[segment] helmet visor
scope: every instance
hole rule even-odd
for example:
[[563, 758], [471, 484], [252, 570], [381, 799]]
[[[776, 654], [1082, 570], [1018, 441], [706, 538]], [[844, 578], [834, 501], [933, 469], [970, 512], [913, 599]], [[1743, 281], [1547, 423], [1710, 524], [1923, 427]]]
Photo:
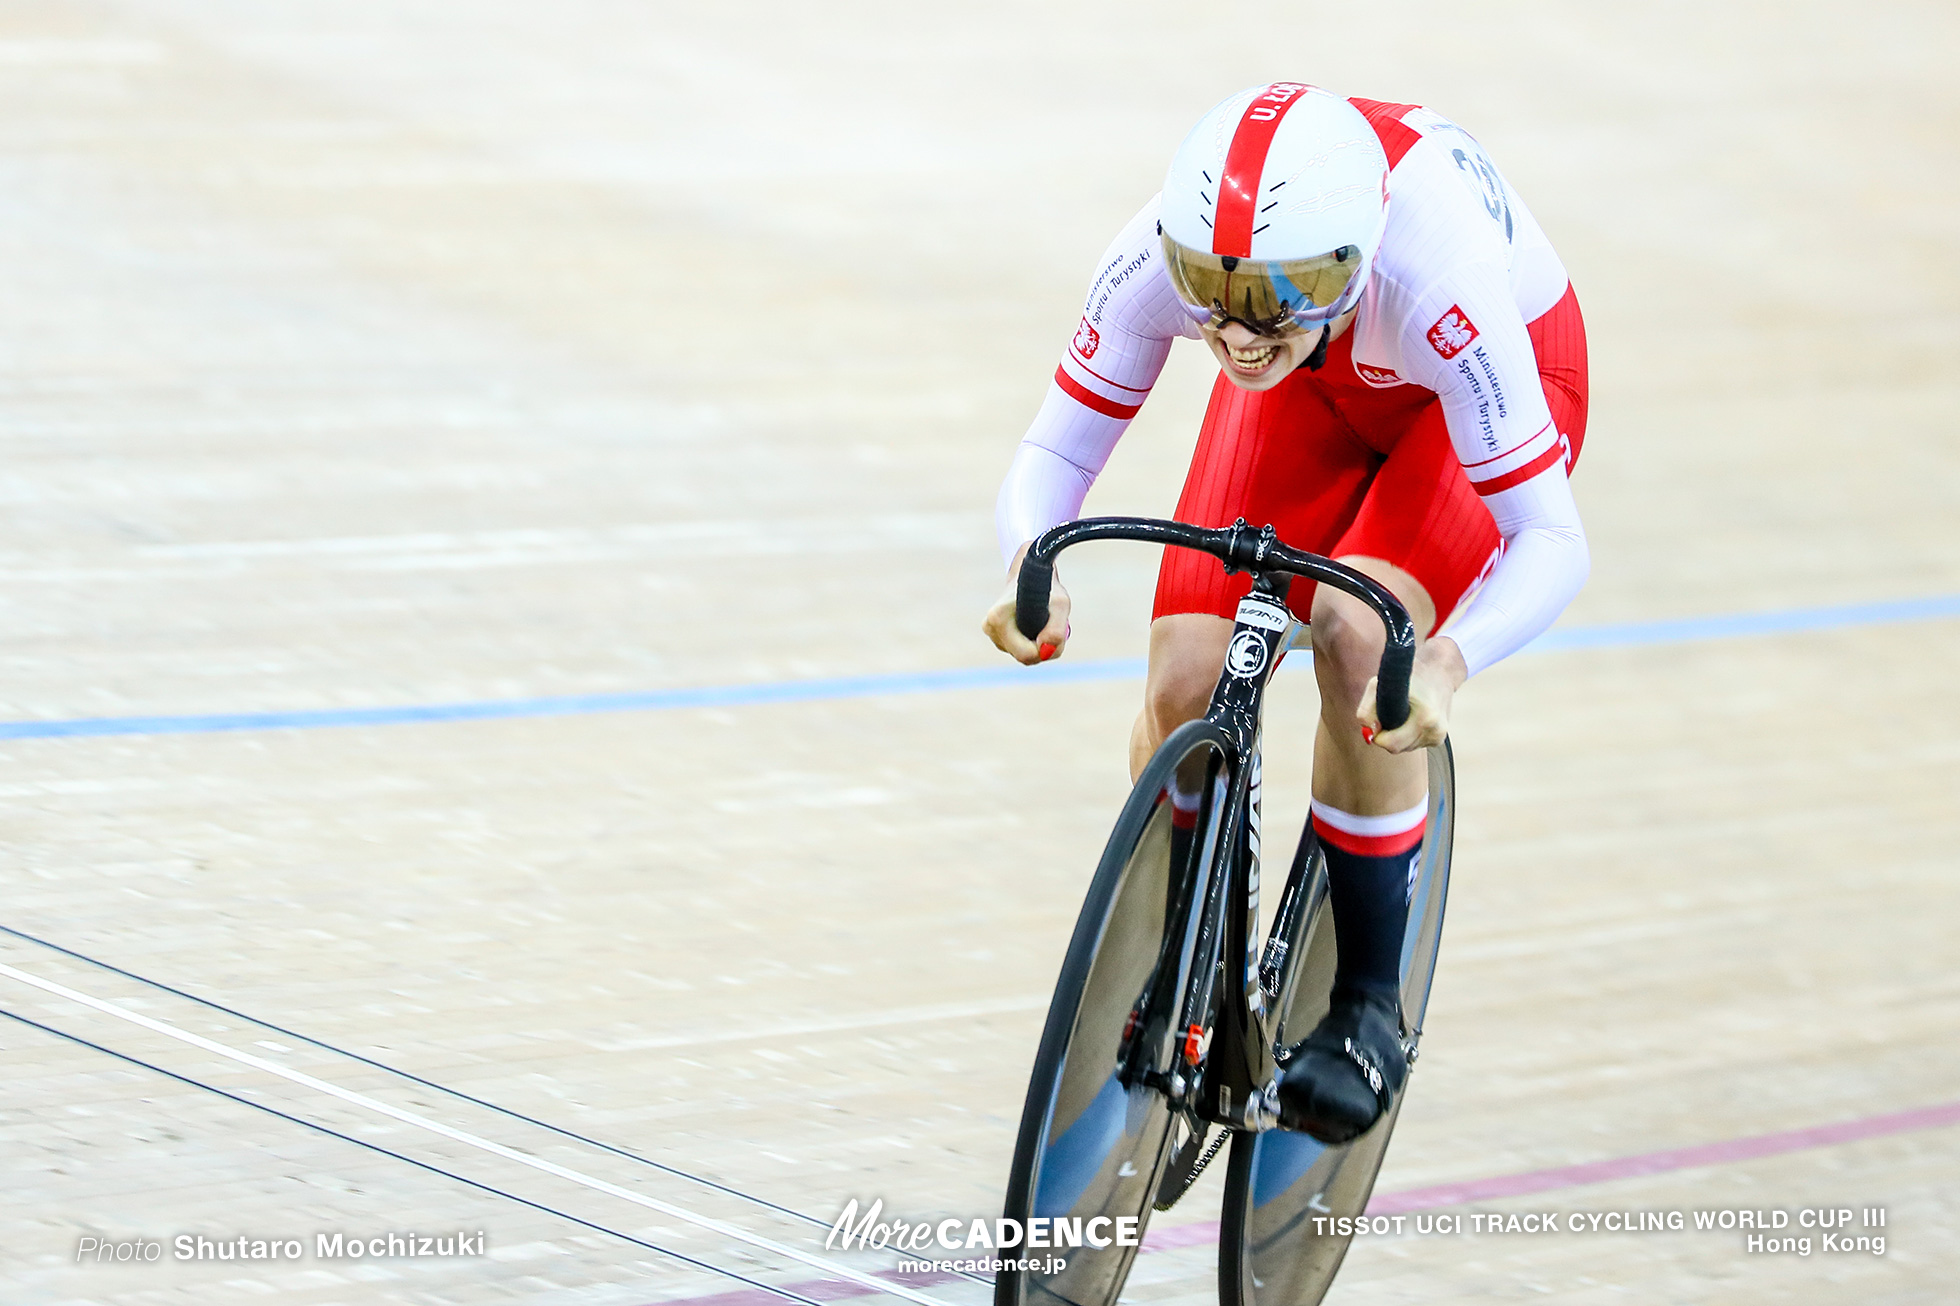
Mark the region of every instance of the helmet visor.
[[1325, 323], [1352, 306], [1358, 273], [1363, 265], [1362, 250], [1350, 244], [1328, 254], [1296, 260], [1260, 260], [1223, 256], [1186, 247], [1165, 235], [1162, 241], [1173, 287], [1195, 320], [1237, 319], [1257, 331], [1270, 332], [1293, 325], [1313, 326]]

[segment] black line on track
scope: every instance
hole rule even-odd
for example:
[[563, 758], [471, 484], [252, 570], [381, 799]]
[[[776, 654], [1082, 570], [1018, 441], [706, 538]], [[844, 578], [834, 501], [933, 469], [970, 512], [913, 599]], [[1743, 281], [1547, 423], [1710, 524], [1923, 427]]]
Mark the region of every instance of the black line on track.
[[504, 1115], [650, 1167], [821, 1228], [830, 1229], [830, 1224], [810, 1215], [656, 1161], [620, 1147], [600, 1141], [453, 1088], [174, 987], [0, 923], [2, 932], [228, 1015]]
[[825, 1306], [811, 1298], [754, 1279], [645, 1240], [444, 1169], [194, 1079], [7, 1010], [0, 1007], [1, 1016], [169, 1078], [357, 1146], [630, 1243], [805, 1306]]
[[[1, 932], [285, 1036], [548, 1131], [824, 1229], [833, 1227], [821, 1219], [561, 1127], [249, 1014], [9, 926], [0, 923]], [[992, 1287], [993, 1278], [958, 1270], [957, 1276]]]

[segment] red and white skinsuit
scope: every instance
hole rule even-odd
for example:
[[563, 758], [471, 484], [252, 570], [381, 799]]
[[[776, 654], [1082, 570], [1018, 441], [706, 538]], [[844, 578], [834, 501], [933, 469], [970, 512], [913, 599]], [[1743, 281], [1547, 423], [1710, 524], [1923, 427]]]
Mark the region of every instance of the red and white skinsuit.
[[[1217, 381], [1176, 516], [1199, 525], [1271, 522], [1291, 545], [1334, 556], [1360, 555], [1388, 560], [1423, 583], [1473, 674], [1513, 652], [1546, 629], [1582, 586], [1590, 561], [1567, 476], [1583, 443], [1587, 408], [1585, 331], [1564, 268], [1534, 219], [1470, 134], [1425, 108], [1355, 99], [1383, 144], [1391, 169], [1388, 219], [1379, 253], [1351, 329], [1332, 344], [1319, 372], [1301, 367], [1270, 391], [1241, 391], [1222, 374]], [[1047, 528], [1079, 516], [1084, 497], [1160, 373], [1173, 338], [1201, 338], [1165, 270], [1154, 198], [1121, 232], [1098, 268], [1079, 327], [1000, 490], [996, 525], [1005, 558]], [[1194, 611], [1230, 617], [1250, 578], [1225, 576], [1214, 560], [1183, 550], [1166, 550], [1153, 616]], [[1290, 600], [1305, 615], [1313, 588], [1301, 581]]]

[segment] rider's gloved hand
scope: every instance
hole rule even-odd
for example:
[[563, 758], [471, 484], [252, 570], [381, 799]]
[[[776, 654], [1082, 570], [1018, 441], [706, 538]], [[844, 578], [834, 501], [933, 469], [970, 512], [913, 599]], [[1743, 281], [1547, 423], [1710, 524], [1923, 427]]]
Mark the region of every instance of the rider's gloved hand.
[[1410, 709], [1408, 720], [1395, 730], [1381, 730], [1376, 705], [1377, 679], [1371, 677], [1362, 695], [1356, 714], [1365, 738], [1375, 746], [1397, 754], [1441, 744], [1447, 735], [1449, 715], [1455, 690], [1467, 679], [1467, 668], [1456, 642], [1444, 635], [1425, 642], [1418, 648], [1411, 674], [1409, 691]]
[[1054, 580], [1049, 601], [1049, 618], [1042, 631], [1032, 640], [1023, 636], [1016, 626], [1015, 615], [1018, 577], [1022, 561], [1031, 545], [1031, 540], [1018, 550], [1009, 571], [1006, 588], [1002, 596], [989, 610], [983, 622], [983, 630], [997, 647], [1024, 664], [1031, 665], [1060, 656], [1069, 635], [1070, 599], [1057, 574]]

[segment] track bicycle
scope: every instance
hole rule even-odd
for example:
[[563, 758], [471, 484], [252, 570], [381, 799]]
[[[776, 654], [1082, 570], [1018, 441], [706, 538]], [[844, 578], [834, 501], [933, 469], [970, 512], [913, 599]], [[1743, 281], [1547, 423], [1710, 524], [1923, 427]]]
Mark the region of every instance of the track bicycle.
[[[1337, 958], [1325, 863], [1309, 821], [1296, 848], [1271, 929], [1259, 942], [1261, 715], [1266, 684], [1286, 652], [1305, 643], [1284, 599], [1295, 576], [1334, 586], [1367, 604], [1385, 624], [1376, 700], [1384, 729], [1406, 721], [1415, 636], [1410, 617], [1390, 592], [1363, 573], [1279, 542], [1271, 526], [1207, 529], [1169, 520], [1112, 517], [1077, 520], [1046, 532], [1029, 548], [1018, 579], [1016, 622], [1030, 639], [1045, 626], [1056, 555], [1086, 540], [1121, 539], [1196, 549], [1253, 576], [1252, 592], [1239, 604], [1223, 667], [1206, 715], [1174, 730], [1144, 767], [1106, 845], [1069, 945], [1039, 1044], [1007, 1187], [1003, 1214], [1025, 1228], [1036, 1218], [1062, 1269], [1002, 1271], [996, 1278], [996, 1306], [1113, 1306], [1124, 1287], [1151, 1211], [1170, 1209], [1229, 1141], [1219, 1258], [1220, 1306], [1311, 1306], [1323, 1298], [1351, 1241], [1328, 1217], [1360, 1215], [1366, 1205], [1402, 1101], [1362, 1136], [1336, 1147], [1278, 1127], [1278, 1075], [1327, 1010]], [[1414, 1066], [1446, 900], [1454, 817], [1453, 760], [1447, 742], [1428, 751], [1430, 811], [1401, 954], [1404, 1044]], [[1196, 825], [1177, 830], [1168, 790], [1173, 776], [1200, 777]], [[1117, 1219], [1134, 1220], [1135, 1238], [1084, 1238], [1084, 1228], [1100, 1217], [1105, 1235]]]

